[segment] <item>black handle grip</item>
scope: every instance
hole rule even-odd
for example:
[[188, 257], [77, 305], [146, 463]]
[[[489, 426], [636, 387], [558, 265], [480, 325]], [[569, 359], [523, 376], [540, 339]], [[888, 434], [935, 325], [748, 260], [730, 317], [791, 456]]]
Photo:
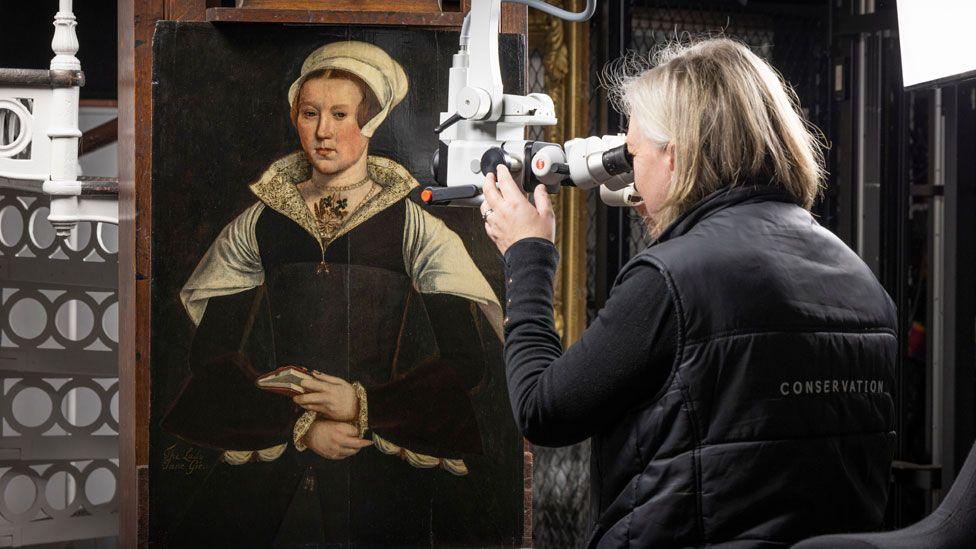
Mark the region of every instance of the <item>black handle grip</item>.
[[464, 118], [459, 114], [455, 113], [434, 129], [434, 134], [439, 134], [449, 127], [453, 125]]
[[483, 193], [481, 188], [476, 185], [460, 185], [447, 187], [431, 186], [424, 189], [420, 195], [422, 201], [429, 205], [444, 205], [456, 200], [473, 198]]

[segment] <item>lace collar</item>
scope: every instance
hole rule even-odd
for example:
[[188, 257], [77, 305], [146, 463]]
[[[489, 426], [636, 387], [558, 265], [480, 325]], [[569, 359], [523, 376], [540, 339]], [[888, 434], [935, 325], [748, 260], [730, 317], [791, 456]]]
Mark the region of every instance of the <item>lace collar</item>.
[[[264, 204], [295, 222], [323, 244], [325, 239], [318, 229], [313, 215], [296, 185], [310, 177], [311, 167], [302, 151], [296, 151], [272, 163], [259, 179], [250, 185], [250, 189]], [[333, 238], [333, 240], [347, 233], [374, 215], [405, 197], [411, 190], [419, 185], [406, 169], [395, 161], [382, 157], [370, 155], [367, 159], [367, 173], [373, 181], [382, 187], [381, 191], [348, 217]]]

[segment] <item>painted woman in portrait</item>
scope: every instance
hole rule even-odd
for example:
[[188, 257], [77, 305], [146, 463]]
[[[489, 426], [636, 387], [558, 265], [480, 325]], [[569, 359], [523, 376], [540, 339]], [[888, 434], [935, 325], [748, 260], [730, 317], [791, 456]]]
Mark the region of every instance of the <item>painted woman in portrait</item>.
[[[382, 49], [366, 42], [333, 42], [310, 53], [288, 94], [291, 117], [303, 148], [273, 162], [249, 188], [257, 200], [223, 228], [185, 284], [179, 297], [196, 328], [189, 358], [190, 373], [162, 421], [164, 429], [190, 443], [222, 451], [222, 460], [194, 501], [189, 501], [179, 531], [170, 533], [172, 545], [239, 542], [252, 546], [316, 546], [334, 544], [430, 544], [431, 521], [420, 510], [436, 497], [436, 475], [468, 476], [464, 455], [481, 455], [485, 445], [472, 398], [483, 388], [486, 349], [500, 346], [501, 308], [491, 288], [455, 233], [407, 196], [419, 183], [396, 161], [368, 154], [370, 137], [407, 93], [410, 85], [402, 66]], [[306, 393], [294, 398], [256, 388], [257, 377], [289, 364], [314, 371], [314, 379], [302, 382]]]

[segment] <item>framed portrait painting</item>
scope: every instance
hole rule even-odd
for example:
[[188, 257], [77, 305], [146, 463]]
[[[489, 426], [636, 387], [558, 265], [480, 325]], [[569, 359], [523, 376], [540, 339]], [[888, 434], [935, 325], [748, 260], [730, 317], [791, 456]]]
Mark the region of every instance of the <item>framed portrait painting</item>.
[[[522, 441], [511, 418], [502, 359], [503, 286], [501, 258], [485, 235], [476, 209], [424, 207], [417, 199], [420, 188], [431, 183], [430, 161], [438, 141], [433, 129], [446, 106], [448, 69], [459, 38], [456, 32], [403, 28], [209, 24], [161, 22], [155, 31], [153, 85], [151, 402], [149, 488], [149, 540], [156, 546], [330, 547], [335, 546], [512, 546], [521, 543], [523, 523]], [[500, 51], [506, 88], [522, 94], [525, 48], [523, 35], [502, 35]]]

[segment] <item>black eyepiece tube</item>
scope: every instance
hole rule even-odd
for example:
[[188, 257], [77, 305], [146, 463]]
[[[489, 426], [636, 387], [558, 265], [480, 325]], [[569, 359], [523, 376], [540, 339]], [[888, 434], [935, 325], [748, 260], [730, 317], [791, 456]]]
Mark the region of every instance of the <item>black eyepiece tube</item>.
[[613, 176], [632, 171], [633, 167], [633, 156], [627, 150], [626, 144], [606, 150], [602, 156], [602, 165], [609, 175]]

